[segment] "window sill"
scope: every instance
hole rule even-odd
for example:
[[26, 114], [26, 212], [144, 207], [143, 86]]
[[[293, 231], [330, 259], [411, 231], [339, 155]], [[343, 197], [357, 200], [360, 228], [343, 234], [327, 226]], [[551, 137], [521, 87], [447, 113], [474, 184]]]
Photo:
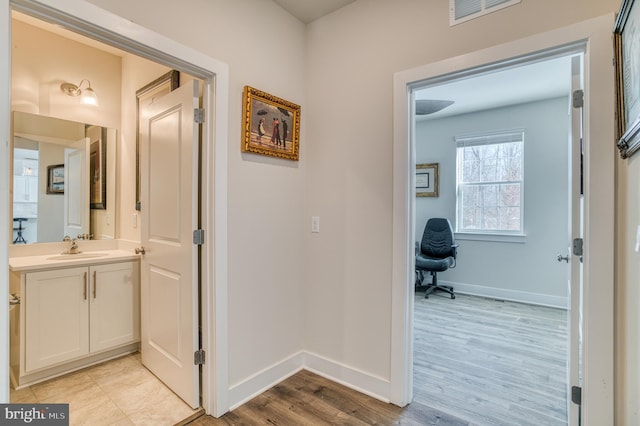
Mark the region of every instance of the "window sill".
[[456, 240], [479, 241], [495, 242], [518, 243], [526, 243], [526, 234], [503, 234], [495, 233], [497, 234], [479, 233], [466, 233], [464, 232], [460, 233], [456, 232], [455, 235]]

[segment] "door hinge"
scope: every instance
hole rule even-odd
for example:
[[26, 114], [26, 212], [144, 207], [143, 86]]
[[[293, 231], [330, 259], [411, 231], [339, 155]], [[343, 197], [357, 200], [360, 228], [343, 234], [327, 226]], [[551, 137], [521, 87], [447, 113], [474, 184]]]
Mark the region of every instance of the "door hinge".
[[204, 243], [204, 230], [202, 229], [197, 229], [193, 231], [193, 244], [198, 245], [203, 245]]
[[200, 124], [204, 123], [204, 120], [205, 112], [204, 108], [197, 108], [195, 109], [194, 110], [194, 121], [196, 124]]
[[194, 352], [194, 365], [204, 365], [205, 363], [205, 351], [202, 349], [200, 349]]
[[574, 108], [582, 108], [584, 104], [584, 91], [581, 89], [577, 90], [575, 90], [572, 95], [572, 104]]
[[571, 391], [571, 400], [574, 404], [579, 405], [581, 405], [582, 395], [582, 391], [581, 387], [577, 386], [572, 386]]
[[572, 248], [573, 255], [578, 256], [583, 256], [583, 239], [581, 238], [574, 238], [573, 243], [573, 250]]

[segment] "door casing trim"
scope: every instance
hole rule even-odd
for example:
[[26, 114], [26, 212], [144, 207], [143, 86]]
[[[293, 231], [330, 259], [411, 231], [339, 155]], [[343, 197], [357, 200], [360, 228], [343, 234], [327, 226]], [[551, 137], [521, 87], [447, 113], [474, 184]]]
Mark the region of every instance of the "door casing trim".
[[403, 407], [412, 401], [412, 380], [413, 274], [414, 204], [413, 187], [415, 160], [415, 147], [412, 139], [415, 132], [412, 116], [412, 88], [421, 82], [478, 69], [574, 44], [585, 43], [587, 47], [585, 55], [585, 240], [591, 242], [585, 251], [584, 278], [583, 366], [584, 370], [583, 417], [585, 424], [610, 424], [613, 419], [613, 358], [614, 218], [615, 208], [603, 209], [602, 206], [614, 206], [615, 171], [613, 82], [611, 33], [615, 17], [611, 14], [541, 34], [400, 72], [394, 74], [393, 105], [393, 199], [392, 282], [404, 284], [392, 287], [392, 312], [390, 401]]
[[[123, 50], [187, 73], [203, 80], [203, 107], [207, 110], [202, 132], [203, 199], [202, 214], [206, 241], [211, 242], [202, 246], [202, 297], [200, 301], [203, 315], [202, 333], [204, 350], [208, 353], [207, 362], [202, 369], [202, 398], [204, 411], [217, 417], [228, 411], [228, 366], [227, 229], [227, 177], [228, 173], [227, 154], [229, 79], [229, 66], [224, 63], [82, 0], [0, 0], [0, 22], [5, 22], [0, 33], [0, 56], [4, 65], [0, 70], [0, 130], [3, 140], [0, 149], [4, 160], [0, 165], [0, 171], [7, 179], [0, 179], [0, 191], [8, 199], [8, 142], [10, 137], [11, 51], [11, 10], [15, 9], [44, 20], [61, 24], [72, 30]], [[9, 401], [9, 340], [7, 331], [0, 343], [0, 363], [6, 366], [6, 373], [0, 384], [0, 400]], [[0, 290], [8, 294], [8, 246], [0, 245], [0, 269], [7, 272], [0, 277]], [[8, 330], [8, 304], [0, 304], [0, 326]], [[8, 224], [10, 219], [7, 209], [0, 209], [0, 223]], [[8, 226], [3, 226], [0, 235], [8, 241]]]

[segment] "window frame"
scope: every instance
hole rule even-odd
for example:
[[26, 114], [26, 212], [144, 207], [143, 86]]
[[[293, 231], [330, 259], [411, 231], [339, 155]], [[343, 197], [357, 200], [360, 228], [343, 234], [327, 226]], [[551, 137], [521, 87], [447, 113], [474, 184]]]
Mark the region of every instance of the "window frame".
[[[456, 235], [462, 239], [466, 238], [475, 240], [482, 239], [521, 242], [526, 235], [525, 227], [525, 128], [501, 130], [496, 131], [455, 136], [454, 140], [456, 144], [456, 222], [455, 229]], [[516, 230], [496, 229], [481, 229], [476, 228], [468, 229], [462, 227], [463, 217], [462, 187], [493, 185], [515, 184], [520, 184], [520, 202], [519, 206], [520, 220], [520, 229]], [[519, 142], [521, 146], [520, 171], [520, 180], [497, 180], [462, 183], [462, 173], [464, 169], [464, 159], [462, 153], [465, 147], [497, 145], [515, 142]]]

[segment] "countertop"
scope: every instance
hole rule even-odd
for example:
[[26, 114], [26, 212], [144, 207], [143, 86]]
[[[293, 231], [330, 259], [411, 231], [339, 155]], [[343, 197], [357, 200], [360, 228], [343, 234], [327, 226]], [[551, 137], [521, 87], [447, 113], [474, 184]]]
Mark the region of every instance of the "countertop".
[[114, 250], [86, 251], [76, 254], [64, 254], [58, 253], [42, 255], [14, 257], [9, 258], [9, 267], [10, 271], [28, 271], [61, 268], [73, 266], [93, 265], [140, 259], [140, 255], [130, 251], [116, 249]]

